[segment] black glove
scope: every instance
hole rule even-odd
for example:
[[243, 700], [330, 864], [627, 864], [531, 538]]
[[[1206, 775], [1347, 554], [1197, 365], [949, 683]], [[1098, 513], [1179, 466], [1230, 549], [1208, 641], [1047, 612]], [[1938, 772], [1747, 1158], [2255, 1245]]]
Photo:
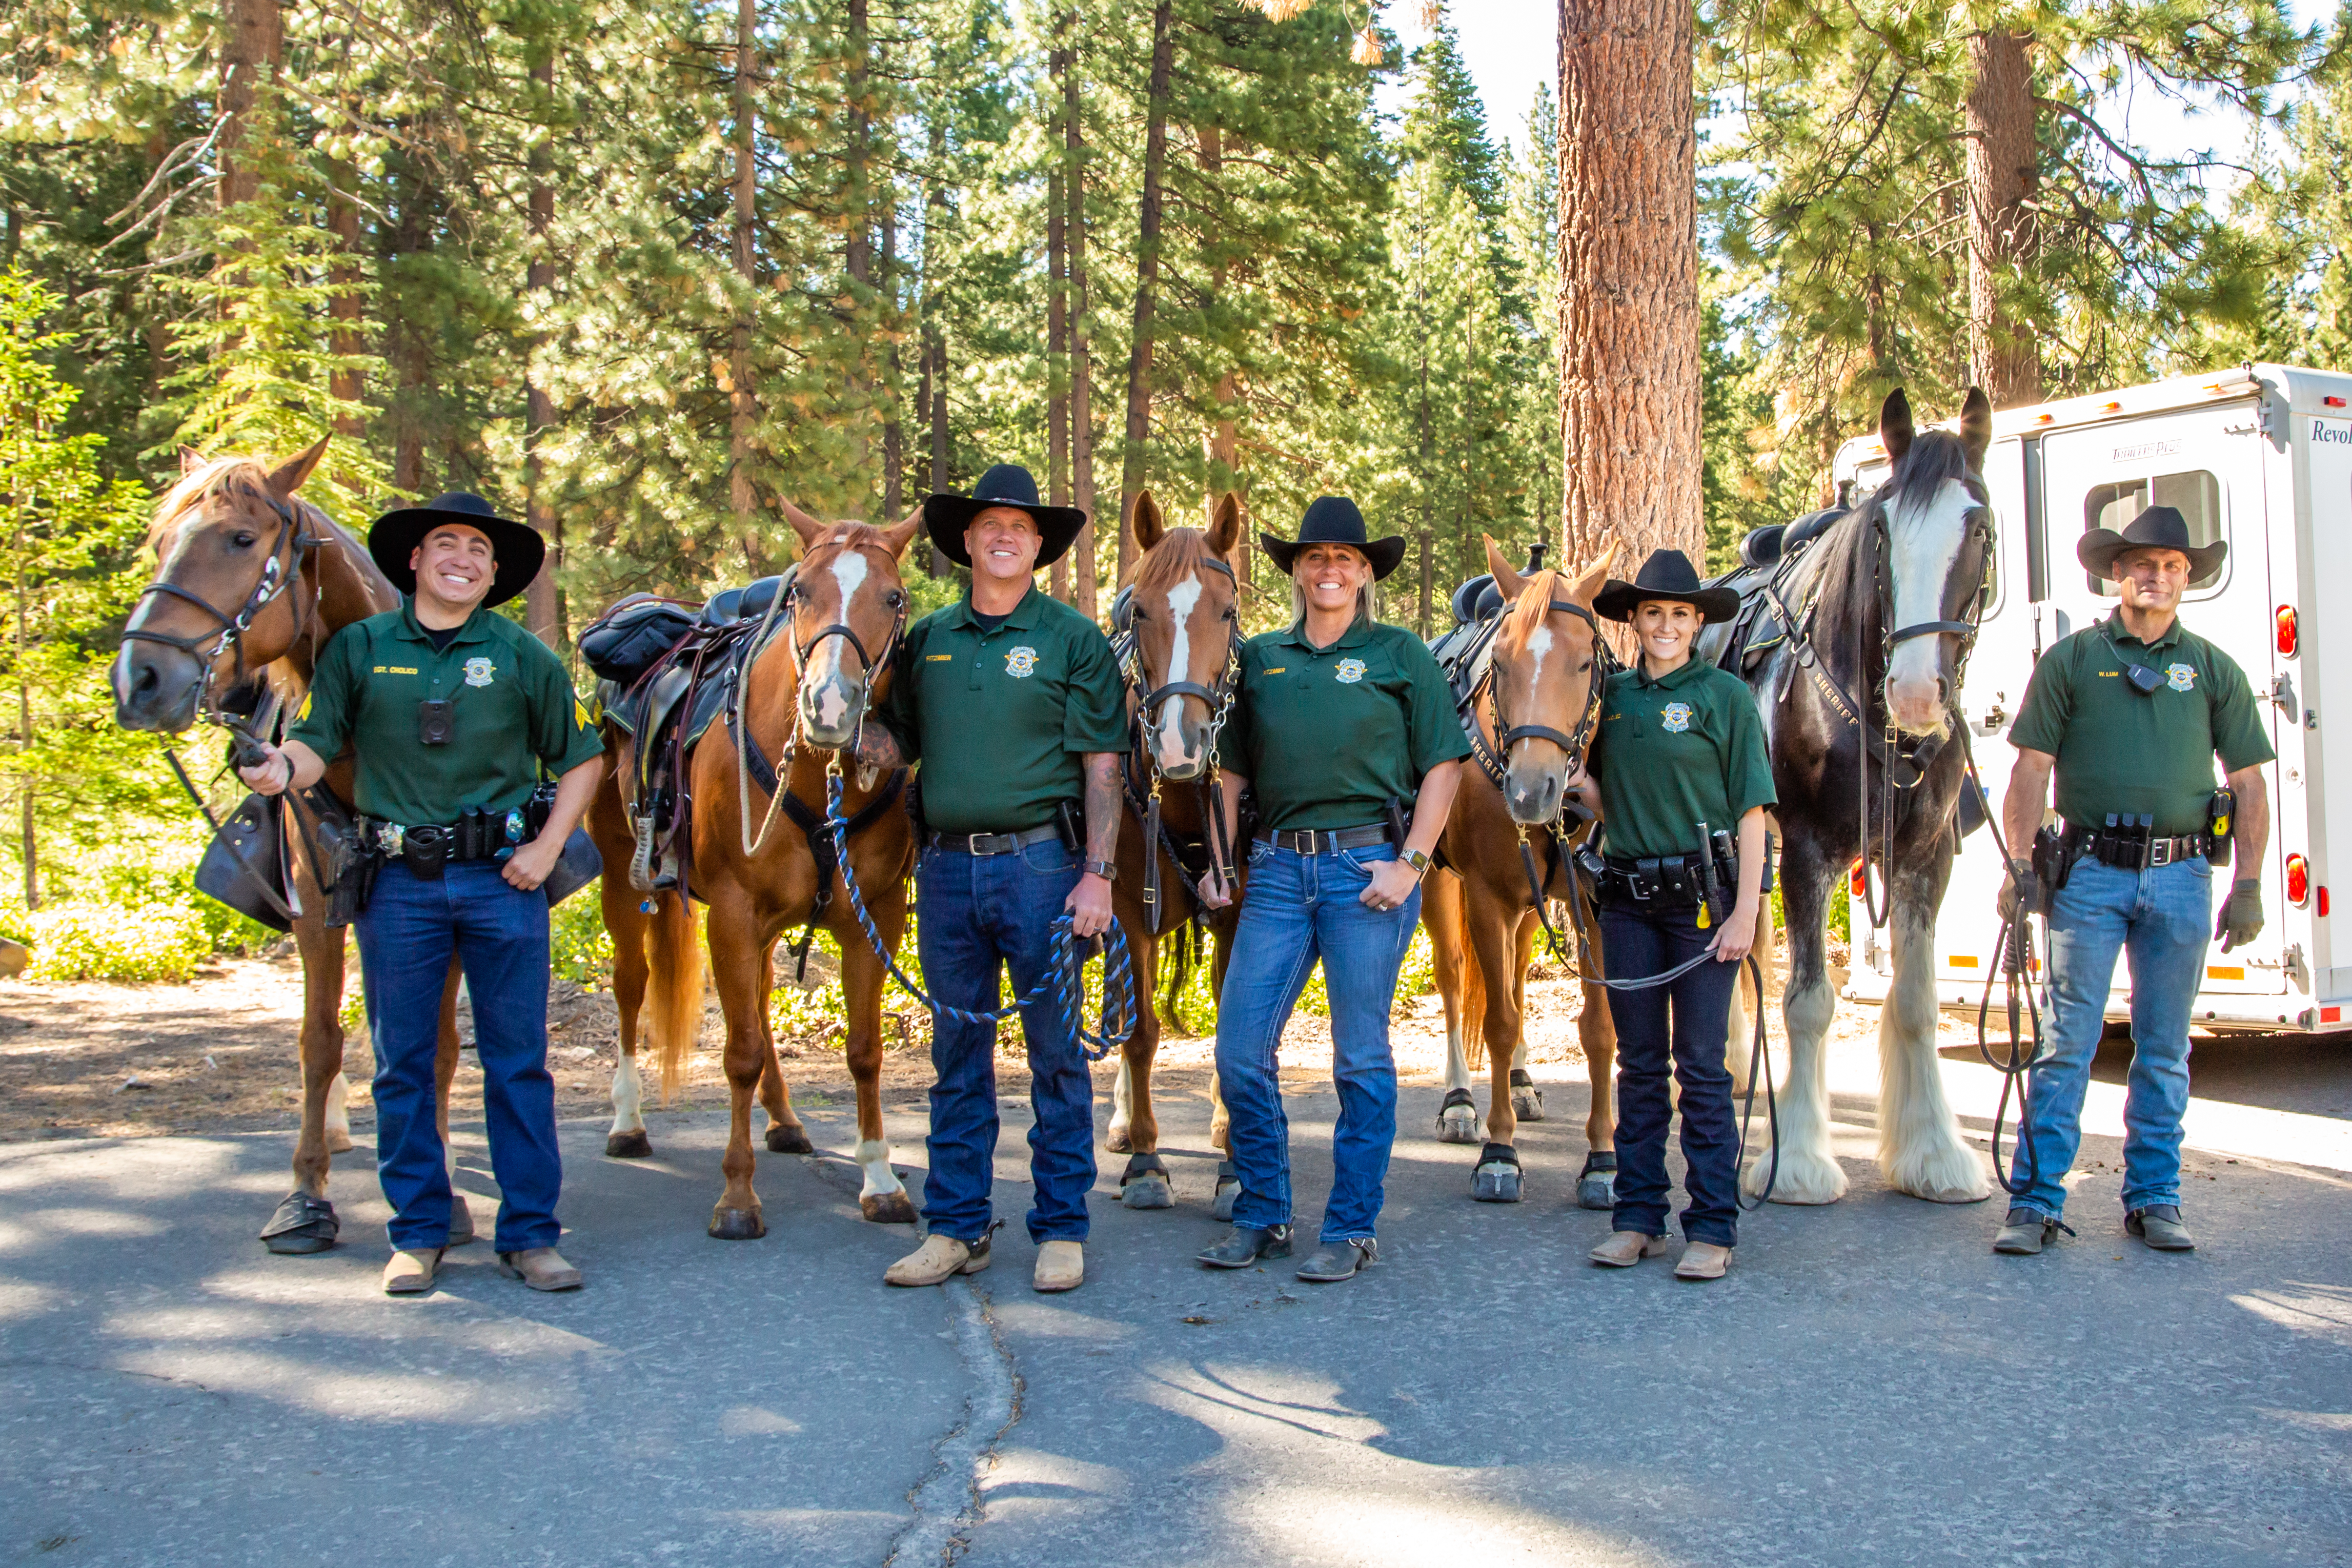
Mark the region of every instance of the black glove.
[[2031, 862], [2023, 859], [2012, 859], [2010, 863], [2010, 873], [2000, 892], [1997, 903], [1999, 917], [2006, 923], [2018, 918], [2021, 907], [2027, 913], [2040, 913], [2042, 908], [2042, 892]]
[[2241, 878], [2234, 883], [2218, 920], [2215, 934], [2224, 954], [2251, 943], [2260, 935], [2264, 924], [2258, 878]]

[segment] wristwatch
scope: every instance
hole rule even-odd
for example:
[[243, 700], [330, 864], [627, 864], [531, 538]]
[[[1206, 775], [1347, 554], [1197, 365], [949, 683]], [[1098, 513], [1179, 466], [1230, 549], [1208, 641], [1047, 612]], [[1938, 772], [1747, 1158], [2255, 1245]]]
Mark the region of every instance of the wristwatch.
[[1083, 862], [1083, 869], [1086, 873], [1100, 876], [1107, 881], [1116, 882], [1118, 873], [1118, 867], [1114, 862], [1090, 859]]
[[1399, 858], [1415, 870], [1417, 875], [1424, 878], [1432, 863], [1429, 854], [1410, 847], [1405, 847], [1400, 852]]

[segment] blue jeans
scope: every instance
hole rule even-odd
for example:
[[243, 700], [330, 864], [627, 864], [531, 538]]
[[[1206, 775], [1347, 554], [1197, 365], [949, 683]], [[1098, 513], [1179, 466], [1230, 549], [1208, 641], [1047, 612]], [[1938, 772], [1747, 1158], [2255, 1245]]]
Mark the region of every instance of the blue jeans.
[[[1050, 967], [1051, 928], [1081, 875], [1076, 858], [1057, 841], [1050, 840], [1011, 852], [983, 857], [933, 848], [923, 852], [918, 869], [918, 941], [924, 982], [938, 1000], [975, 1013], [999, 1007], [1000, 974], [1009, 966], [1014, 995], [1026, 996]], [[994, 1066], [997, 1026], [940, 1019], [935, 1029], [924, 1211], [933, 1232], [976, 1245], [992, 1228], [991, 1195], [999, 1122]], [[1033, 1124], [1029, 1135], [1034, 1198], [1026, 1221], [1032, 1240], [1084, 1239], [1088, 1232], [1087, 1196], [1096, 1179], [1092, 1081], [1087, 1061], [1056, 1002], [1049, 998], [1021, 1012], [1032, 1077]]]
[[2063, 1183], [2079, 1147], [2081, 1113], [2119, 949], [2128, 953], [2133, 1051], [2125, 1109], [2123, 1205], [2126, 1210], [2178, 1202], [2181, 1124], [2189, 1094], [2188, 1028], [2211, 934], [2211, 867], [2202, 857], [2142, 871], [2112, 867], [2086, 856], [2075, 863], [2065, 886], [2053, 896], [2050, 922], [2050, 1057], [2032, 1071], [2029, 1146], [2015, 1162], [2032, 1184], [2013, 1204], [2060, 1218], [2066, 1195]]
[[[1669, 1087], [1669, 1070], [1679, 1083], [1687, 1203], [1681, 1218], [1685, 1239], [1728, 1247], [1737, 1245], [1739, 1136], [1732, 1108], [1731, 1078], [1725, 1061], [1729, 1007], [1741, 965], [1706, 961], [1665, 987], [1607, 992], [1617, 1039], [1618, 1159], [1613, 1228], [1655, 1237], [1665, 1235], [1669, 1191], [1664, 1146], [1675, 1107]], [[1665, 972], [1704, 950], [1717, 935], [1696, 925], [1696, 909], [1650, 914], [1610, 905], [1601, 912], [1604, 964], [1609, 978], [1633, 978]]]
[[1389, 844], [1308, 856], [1260, 841], [1251, 846], [1247, 885], [1220, 1001], [1214, 1062], [1230, 1121], [1230, 1145], [1240, 1185], [1232, 1217], [1236, 1227], [1263, 1228], [1292, 1222], [1287, 1128], [1276, 1061], [1282, 1033], [1319, 956], [1324, 966], [1333, 1040], [1333, 1075], [1340, 1106], [1333, 1141], [1334, 1180], [1320, 1230], [1324, 1243], [1374, 1237], [1395, 1129], [1397, 1082], [1389, 1040], [1389, 1019], [1400, 966], [1411, 944], [1421, 904], [1418, 889], [1394, 911], [1376, 911], [1359, 901], [1375, 862], [1396, 858]]
[[452, 1197], [437, 1114], [436, 1075], [441, 998], [453, 948], [463, 967], [474, 1020], [491, 1160], [501, 1195], [495, 1245], [502, 1252], [555, 1245], [562, 1230], [554, 1211], [562, 1180], [545, 1028], [550, 976], [549, 912], [543, 894], [512, 887], [491, 862], [452, 864], [436, 879], [421, 878], [398, 861], [381, 868], [368, 906], [356, 921], [369, 1026], [377, 1064], [373, 1084], [381, 1186], [394, 1214], [388, 1229], [394, 1249], [432, 1250], [447, 1240]]

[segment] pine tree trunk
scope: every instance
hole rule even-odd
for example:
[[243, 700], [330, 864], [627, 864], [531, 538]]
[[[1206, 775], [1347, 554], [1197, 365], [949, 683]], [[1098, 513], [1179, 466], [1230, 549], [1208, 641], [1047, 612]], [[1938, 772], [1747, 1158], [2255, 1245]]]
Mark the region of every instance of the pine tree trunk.
[[[1238, 467], [1238, 421], [1229, 415], [1239, 394], [1239, 374], [1229, 366], [1219, 372], [1213, 395], [1218, 411], [1204, 442], [1207, 475], [1203, 523], [1213, 518], [1217, 499], [1224, 490], [1240, 488]], [[1221, 128], [1212, 123], [1197, 130], [1200, 165], [1213, 186], [1220, 183], [1223, 167], [1223, 139]], [[1222, 258], [1212, 267], [1207, 307], [1213, 308], [1223, 297], [1228, 284], [1228, 267]], [[1237, 581], [1246, 581], [1246, 576], [1237, 570]]]
[[[530, 630], [551, 647], [562, 649], [569, 641], [558, 580], [563, 556], [561, 525], [546, 497], [540, 447], [555, 421], [552, 398], [526, 359], [526, 412], [525, 448], [526, 519], [547, 541], [542, 569], [526, 590], [526, 618]], [[551, 246], [554, 206], [551, 146], [543, 141], [530, 154], [529, 223], [531, 248], [525, 278], [533, 307], [543, 313], [549, 308], [555, 273]], [[531, 74], [543, 101], [551, 95], [553, 80], [552, 45], [533, 67]]]
[[879, 282], [889, 302], [889, 345], [887, 350], [887, 382], [884, 434], [884, 476], [883, 521], [894, 524], [900, 515], [904, 500], [905, 434], [901, 413], [903, 361], [896, 333], [898, 323], [895, 204], [887, 202], [882, 204], [880, 219]]
[[[1087, 155], [1076, 43], [1076, 10], [1065, 13], [1071, 41], [1064, 80], [1066, 223], [1070, 324], [1071, 384], [1070, 428], [1075, 505], [1092, 519], [1097, 507], [1093, 466], [1094, 442], [1091, 420], [1091, 375], [1087, 320], [1088, 298], [1086, 255], [1085, 165]], [[1091, 519], [1081, 530], [1074, 544], [1076, 607], [1091, 619], [1098, 613], [1095, 545], [1097, 529]]]
[[[922, 250], [922, 333], [924, 369], [919, 416], [929, 430], [929, 493], [939, 494], [948, 489], [950, 447], [946, 384], [947, 353], [938, 274], [946, 263], [937, 243], [950, 211], [946, 192], [938, 176], [946, 158], [946, 129], [941, 110], [934, 108], [929, 131], [929, 168]], [[936, 580], [950, 579], [953, 565], [936, 546], [929, 547], [929, 573]]]
[[862, 284], [871, 280], [870, 115], [867, 98], [870, 67], [869, 0], [849, 0], [848, 68], [847, 85], [849, 135], [847, 156], [848, 183], [848, 230], [845, 266], [850, 277]]
[[2032, 272], [2038, 252], [2032, 204], [2038, 185], [2037, 130], [2028, 46], [2032, 36], [2004, 29], [1972, 35], [1968, 41], [1970, 83], [1966, 103], [1969, 254], [1969, 373], [1997, 410], [2033, 403], [2042, 397], [2038, 344], [2030, 324], [2017, 319], [2009, 299], [2021, 275]]
[[31, 755], [34, 740], [34, 721], [30, 692], [29, 664], [30, 637], [28, 612], [29, 588], [22, 567], [26, 558], [25, 530], [27, 497], [18, 497], [14, 555], [20, 566], [15, 585], [15, 657], [20, 708], [20, 756], [24, 763], [22, 780], [21, 834], [25, 905], [28, 911], [39, 908], [38, 868], [34, 785], [32, 779]]
[[222, 15], [223, 29], [219, 112], [225, 123], [217, 146], [219, 199], [223, 209], [255, 198], [259, 180], [249, 161], [240, 157], [247, 118], [266, 76], [273, 76], [283, 51], [283, 26], [279, 0], [226, 0]]
[[1160, 0], [1153, 10], [1153, 46], [1148, 92], [1145, 154], [1138, 236], [1138, 277], [1128, 379], [1118, 549], [1119, 580], [1127, 580], [1136, 552], [1131, 513], [1135, 499], [1144, 486], [1150, 422], [1150, 379], [1162, 220], [1162, 185], [1165, 171], [1168, 114], [1173, 57], [1172, 0]]
[[[328, 227], [338, 244], [330, 270], [330, 285], [335, 289], [327, 307], [331, 322], [330, 350], [339, 361], [358, 357], [364, 350], [363, 331], [364, 301], [358, 288], [362, 279], [362, 235], [359, 208], [347, 193], [356, 180], [355, 170], [339, 160], [329, 164], [331, 183], [327, 201]], [[364, 395], [364, 378], [359, 371], [340, 365], [330, 373], [330, 394], [339, 402], [357, 404]], [[336, 434], [353, 441], [364, 436], [365, 414], [355, 412], [339, 415], [334, 423]]]
[[[1066, 240], [1066, 207], [1062, 170], [1057, 166], [1049, 172], [1047, 203], [1048, 316], [1047, 372], [1048, 498], [1052, 506], [1067, 507], [1069, 446], [1066, 357], [1068, 345]], [[1070, 603], [1072, 561], [1067, 554], [1053, 562], [1048, 573], [1053, 597]], [[1064, 55], [1057, 48], [1050, 54], [1050, 74], [1059, 77]]]
[[[755, 0], [738, 0], [734, 95], [735, 156], [732, 186], [732, 246], [734, 268], [747, 293], [756, 287], [754, 233], [757, 193], [756, 135], [758, 76]], [[757, 416], [751, 353], [753, 323], [748, 305], [734, 318], [730, 367], [730, 497], [736, 533], [756, 571], [756, 498], [752, 479], [752, 434]]]
[[1564, 566], [1589, 559], [1612, 531], [1627, 546], [1619, 565], [1629, 575], [1652, 549], [1672, 547], [1703, 561], [1700, 342], [1696, 263], [1692, 8], [1675, 0], [1559, 0], [1559, 385]]

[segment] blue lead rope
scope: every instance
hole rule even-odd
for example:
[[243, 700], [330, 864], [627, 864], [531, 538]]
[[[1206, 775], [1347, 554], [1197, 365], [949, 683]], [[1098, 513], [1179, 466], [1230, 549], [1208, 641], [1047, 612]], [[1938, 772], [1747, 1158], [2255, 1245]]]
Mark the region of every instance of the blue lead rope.
[[1052, 996], [1063, 1020], [1088, 1061], [1099, 1061], [1124, 1044], [1137, 1028], [1137, 1005], [1129, 949], [1121, 926], [1115, 920], [1104, 936], [1105, 985], [1100, 1033], [1090, 1031], [1084, 1026], [1084, 967], [1095, 943], [1076, 935], [1073, 915], [1066, 910], [1053, 924], [1049, 968], [1027, 995], [994, 1011], [970, 1011], [938, 1001], [902, 971], [866, 908], [848, 855], [845, 818], [842, 810], [842, 776], [829, 770], [827, 815], [822, 825], [831, 835], [851, 907], [870, 946], [902, 989], [939, 1019], [992, 1027]]

